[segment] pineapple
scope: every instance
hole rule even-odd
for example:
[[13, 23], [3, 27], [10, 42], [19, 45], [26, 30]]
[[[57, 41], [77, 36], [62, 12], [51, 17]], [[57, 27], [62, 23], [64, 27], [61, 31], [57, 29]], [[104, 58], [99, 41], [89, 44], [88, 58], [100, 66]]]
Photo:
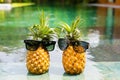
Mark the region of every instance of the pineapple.
[[[67, 44], [64, 46], [62, 45], [64, 47], [65, 47], [65, 48], [62, 55], [62, 62], [65, 72], [69, 74], [78, 74], [84, 71], [86, 61], [86, 57], [85, 50], [86, 50], [82, 44], [80, 43], [84, 43], [80, 41], [81, 34], [79, 28], [78, 30], [78, 25], [80, 21], [80, 19], [78, 16], [74, 21], [70, 27], [67, 23], [64, 23], [64, 22], [59, 25], [63, 28], [62, 29], [61, 28], [57, 28], [56, 31], [61, 32], [59, 31], [62, 30], [62, 36], [64, 36], [64, 39], [62, 42], [61, 40], [62, 44], [64, 40], [64, 42], [65, 42], [64, 44]], [[60, 42], [60, 40], [60, 39], [58, 41], [59, 47], [61, 46]]]
[[[50, 28], [49, 27], [47, 22], [47, 18], [45, 16], [43, 10], [40, 17], [40, 23], [39, 25], [35, 25], [30, 28], [30, 32], [31, 32], [29, 36], [32, 36], [32, 40], [24, 40], [25, 43], [27, 43], [26, 46], [28, 48], [26, 56], [26, 66], [29, 72], [33, 74], [42, 74], [48, 71], [49, 70], [50, 62], [50, 58], [49, 53], [46, 47], [47, 46], [50, 44], [46, 44], [53, 38], [54, 31]], [[28, 47], [27, 45], [28, 43]]]
[[41, 74], [47, 72], [49, 68], [50, 63], [50, 59], [48, 51], [44, 50], [45, 49], [40, 46], [36, 51], [29, 51], [28, 49], [26, 59], [26, 65], [29, 72], [33, 74]]

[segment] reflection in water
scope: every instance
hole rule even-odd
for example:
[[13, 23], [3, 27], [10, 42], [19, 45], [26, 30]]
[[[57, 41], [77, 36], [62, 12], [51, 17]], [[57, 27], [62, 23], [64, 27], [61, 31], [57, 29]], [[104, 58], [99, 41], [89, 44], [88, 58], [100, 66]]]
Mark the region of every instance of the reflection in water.
[[95, 67], [98, 66], [98, 63], [92, 60], [94, 57], [95, 56], [92, 56], [90, 51], [87, 51], [86, 56], [87, 60], [86, 61], [86, 65], [84, 73], [83, 73], [85, 77], [85, 80], [103, 80], [103, 74], [101, 72], [100, 68]]
[[95, 66], [100, 69], [101, 69], [101, 73], [104, 74], [104, 78], [103, 76], [104, 80], [120, 80], [119, 74], [120, 72], [120, 68], [119, 70], [120, 66], [120, 62], [106, 62], [108, 63], [104, 62], [100, 62], [99, 65]]
[[98, 30], [94, 30], [90, 29], [87, 37], [88, 37], [88, 42], [90, 43], [90, 47], [93, 47], [91, 48], [96, 47], [99, 45], [100, 39], [100, 35]]
[[[1, 57], [0, 58], [0, 62], [5, 63], [7, 63], [12, 62], [10, 63], [16, 62], [14, 63], [19, 62], [24, 62], [25, 60], [25, 49], [24, 48], [16, 49], [15, 47], [13, 51], [13, 47], [10, 51], [9, 49], [9, 52], [4, 53], [6, 52], [0, 52], [0, 56], [3, 56]], [[8, 53], [9, 53], [9, 54], [8, 55]]]
[[22, 40], [24, 40], [26, 38], [27, 34], [26, 35], [27, 29], [28, 28], [14, 27], [8, 27], [10, 26], [6, 27], [2, 27], [1, 25], [0, 30], [0, 46], [7, 47], [9, 48], [10, 46], [10, 48], [19, 47], [23, 45], [22, 42], [23, 44]]
[[62, 80], [80, 80], [78, 79], [82, 80], [86, 80], [84, 74], [84, 73], [79, 74], [81, 75], [69, 75], [65, 73], [64, 72]]
[[106, 32], [105, 33], [107, 38], [111, 40], [113, 39], [113, 32], [114, 23], [114, 19], [113, 15], [114, 17], [113, 13], [113, 9], [112, 8], [108, 8], [107, 12], [106, 23]]
[[120, 58], [118, 57], [120, 54], [118, 50], [120, 49], [120, 47], [117, 47], [120, 45], [119, 40], [120, 42], [120, 33], [119, 28], [120, 30], [120, 24], [118, 20], [119, 20], [120, 10], [120, 9], [116, 9], [111, 7], [110, 5], [106, 7], [100, 7], [98, 4], [97, 7], [98, 5], [97, 10], [97, 22], [96, 27], [92, 28], [95, 30], [98, 30], [99, 32], [99, 45], [97, 47], [93, 47], [89, 50], [91, 50], [91, 56], [92, 54], [95, 58], [92, 60], [99, 61], [120, 61]]
[[[0, 19], [3, 20], [5, 19], [5, 11], [4, 10], [0, 10]], [[1, 24], [1, 20], [0, 22]]]
[[95, 5], [98, 6], [97, 9], [97, 19], [98, 17], [96, 26], [100, 28], [98, 29], [102, 31], [100, 31], [102, 36], [103, 35], [104, 35], [106, 39], [112, 40], [118, 38], [120, 38], [119, 33], [120, 35], [120, 31], [118, 31], [120, 25], [119, 21], [120, 13], [120, 9], [112, 8], [110, 4], [108, 7], [100, 7], [99, 5]]
[[50, 80], [49, 73], [48, 72], [40, 75], [33, 75], [28, 73], [27, 78], [27, 80]]
[[[2, 75], [26, 75], [27, 71], [26, 67], [25, 67], [25, 63], [0, 63], [0, 65], [1, 67], [0, 67], [0, 76]], [[1, 77], [0, 77], [1, 80], [4, 80], [4, 79], [1, 79]], [[5, 79], [6, 80], [6, 79]], [[10, 80], [10, 79], [9, 79]]]

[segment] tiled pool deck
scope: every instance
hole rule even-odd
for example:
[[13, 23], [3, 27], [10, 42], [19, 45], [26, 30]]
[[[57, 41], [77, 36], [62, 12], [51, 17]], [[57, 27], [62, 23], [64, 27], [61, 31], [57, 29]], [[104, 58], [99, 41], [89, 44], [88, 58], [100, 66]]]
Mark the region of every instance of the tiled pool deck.
[[91, 60], [92, 58], [92, 56], [88, 53], [90, 52], [85, 53], [87, 54], [87, 61], [86, 66], [84, 72], [78, 75], [69, 75], [65, 74], [62, 64], [62, 59], [61, 61], [62, 57], [62, 51], [58, 50], [56, 50], [51, 52], [50, 53], [50, 60], [51, 62], [49, 70], [47, 73], [40, 75], [35, 75], [29, 74], [27, 70], [25, 65], [25, 61], [23, 62], [17, 62], [11, 63], [13, 62], [4, 63], [0, 63], [0, 80], [120, 80], [120, 76], [119, 75], [120, 71], [119, 67], [120, 69], [120, 61], [116, 62], [118, 61], [108, 62], [104, 61], [100, 62], [95, 62]]
[[119, 68], [120, 66], [120, 62], [99, 62], [95, 63], [91, 62], [88, 62], [86, 66], [85, 71], [79, 75], [69, 75], [65, 74], [63, 68], [60, 64], [60, 63], [56, 65], [54, 64], [56, 63], [52, 64], [51, 65], [49, 70], [50, 71], [46, 73], [41, 75], [34, 75], [28, 74], [27, 70], [24, 63], [0, 63], [0, 79], [3, 80], [120, 80], [119, 74], [120, 72]]

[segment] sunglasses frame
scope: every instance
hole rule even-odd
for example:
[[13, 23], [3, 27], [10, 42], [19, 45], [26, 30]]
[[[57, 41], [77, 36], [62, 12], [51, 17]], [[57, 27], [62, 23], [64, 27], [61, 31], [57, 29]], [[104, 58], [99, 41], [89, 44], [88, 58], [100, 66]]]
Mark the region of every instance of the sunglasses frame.
[[89, 47], [89, 43], [84, 41], [71, 41], [71, 42], [68, 40], [63, 38], [59, 38], [61, 39], [58, 39], [58, 44], [59, 48], [63, 51], [63, 50], [68, 49], [66, 48], [70, 45], [77, 46], [82, 46], [85, 50], [86, 51]]
[[[40, 45], [41, 46], [46, 50], [51, 51], [53, 51], [54, 50], [56, 42], [54, 41], [45, 41], [31, 40], [24, 40], [25, 45], [27, 50], [34, 51], [38, 49]], [[52, 45], [53, 47], [51, 50], [46, 47], [48, 47]], [[31, 48], [32, 46], [33, 48], [34, 49]], [[29, 49], [29, 47], [30, 47], [30, 48]]]

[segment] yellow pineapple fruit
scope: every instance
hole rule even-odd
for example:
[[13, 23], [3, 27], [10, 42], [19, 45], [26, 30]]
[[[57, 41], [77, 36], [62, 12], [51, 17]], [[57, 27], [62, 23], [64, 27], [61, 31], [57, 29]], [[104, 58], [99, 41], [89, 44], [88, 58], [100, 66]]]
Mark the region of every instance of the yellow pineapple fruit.
[[55, 43], [54, 41], [50, 41], [53, 36], [54, 33], [52, 29], [48, 27], [48, 25], [46, 21], [48, 21], [45, 19], [48, 19], [44, 16], [44, 12], [42, 11], [40, 18], [40, 23], [39, 25], [35, 25], [30, 28], [30, 36], [34, 37], [33, 38], [32, 40], [24, 40], [24, 41], [26, 45], [27, 52], [26, 57], [26, 66], [29, 72], [33, 74], [41, 74], [47, 72], [49, 70], [50, 62], [50, 58], [49, 53], [47, 48], [51, 45], [53, 45], [54, 47]]
[[[74, 22], [73, 22], [71, 26], [70, 26], [66, 23], [59, 24], [62, 26], [62, 29], [60, 29], [64, 31], [62, 31], [65, 35], [65, 36], [63, 40], [64, 40], [66, 45], [64, 46], [63, 45], [61, 46], [61, 44], [65, 43], [63, 42], [59, 40], [58, 39], [58, 43], [62, 48], [62, 46], [65, 48], [63, 52], [62, 59], [63, 66], [66, 73], [71, 74], [78, 74], [84, 71], [85, 66], [86, 62], [86, 57], [85, 50], [86, 50], [82, 44], [83, 44], [80, 40], [81, 35], [80, 30], [76, 27], [78, 27], [78, 23], [80, 22], [80, 18], [78, 17], [77, 17]], [[83, 42], [86, 43], [88, 42]], [[60, 43], [61, 42], [63, 43]]]
[[[82, 72], [83, 72], [83, 71], [85, 67], [86, 57], [85, 56], [85, 52], [80, 52], [82, 53], [77, 52], [74, 50], [72, 45], [69, 45], [66, 50], [63, 51], [62, 60], [63, 66], [66, 72], [66, 73], [73, 74], [78, 74]], [[83, 47], [82, 49], [84, 50]]]
[[39, 47], [36, 51], [32, 51], [28, 50], [27, 53], [26, 60], [27, 58], [26, 63], [26, 65], [29, 72], [35, 74], [41, 74], [47, 72], [49, 68], [50, 63], [50, 59], [48, 51], [47, 51], [41, 47]]

